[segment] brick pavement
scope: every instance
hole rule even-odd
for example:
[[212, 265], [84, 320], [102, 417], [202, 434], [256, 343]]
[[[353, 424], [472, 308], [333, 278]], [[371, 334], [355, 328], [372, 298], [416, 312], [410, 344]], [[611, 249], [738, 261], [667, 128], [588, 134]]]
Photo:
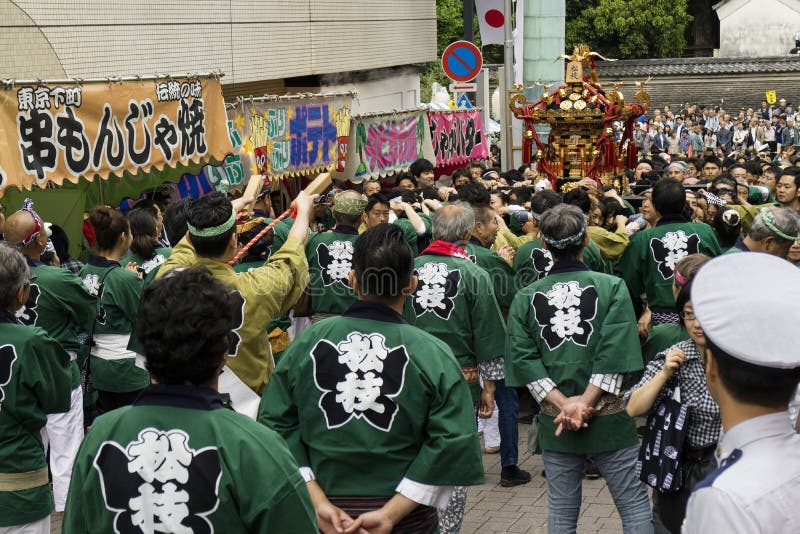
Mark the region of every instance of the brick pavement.
[[[525, 533], [545, 534], [547, 521], [546, 479], [541, 476], [543, 465], [541, 455], [531, 456], [527, 451], [527, 433], [530, 426], [521, 424], [519, 428], [520, 438], [520, 467], [532, 473], [532, 480], [527, 484], [509, 488], [500, 487], [500, 454], [483, 455], [487, 483], [470, 488], [461, 534]], [[609, 534], [622, 532], [621, 522], [605, 482], [602, 478], [597, 480], [583, 480], [582, 506], [577, 529], [578, 534]]]

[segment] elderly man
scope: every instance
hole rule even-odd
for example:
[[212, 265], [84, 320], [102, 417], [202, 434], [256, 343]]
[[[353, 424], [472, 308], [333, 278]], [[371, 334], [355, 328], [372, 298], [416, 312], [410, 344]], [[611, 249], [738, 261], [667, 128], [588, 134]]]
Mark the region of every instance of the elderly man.
[[27, 302], [16, 313], [18, 323], [44, 328], [48, 335], [57, 340], [71, 357], [71, 397], [70, 408], [67, 412], [48, 415], [43, 436], [50, 448], [50, 463], [56, 512], [64, 512], [72, 467], [83, 436], [83, 400], [77, 356], [81, 346], [78, 340], [78, 333], [90, 331], [97, 309], [96, 298], [90, 295], [78, 278], [67, 270], [46, 265], [40, 259], [48, 240], [43, 222], [29, 201], [22, 209], [9, 216], [6, 225], [6, 238], [8, 243], [20, 249], [36, 281], [31, 284]]
[[677, 181], [682, 184], [689, 176], [689, 167], [685, 162], [681, 161], [676, 161], [665, 167], [666, 177], [673, 179]]
[[137, 323], [137, 333], [142, 342], [146, 365], [155, 383], [147, 387], [132, 405], [110, 412], [96, 419], [78, 454], [63, 527], [64, 534], [98, 532], [315, 532], [317, 527], [308, 493], [287, 445], [276, 433], [224, 406], [218, 391], [218, 381], [229, 354], [229, 344], [241, 307], [241, 297], [203, 267], [173, 271], [151, 284], [145, 292]]
[[555, 261], [548, 275], [525, 288], [515, 297], [509, 315], [506, 351], [507, 383], [513, 386], [527, 386], [541, 406], [538, 435], [548, 482], [548, 533], [575, 532], [581, 504], [581, 487], [585, 459], [591, 457], [605, 478], [622, 520], [624, 532], [652, 532], [650, 508], [646, 489], [634, 472], [639, 447], [634, 421], [623, 411], [620, 392], [624, 375], [641, 370], [643, 365], [632, 303], [623, 281], [610, 275], [593, 272], [581, 261], [583, 251], [589, 242], [585, 217], [578, 207], [560, 204], [544, 212], [540, 224], [542, 239]]
[[[696, 319], [702, 327], [706, 339], [705, 372], [708, 390], [719, 406], [724, 435], [717, 449], [718, 469], [693, 488], [682, 532], [688, 534], [719, 532], [738, 534], [800, 532], [800, 440], [786, 409], [800, 381], [800, 354], [796, 346], [797, 303], [800, 298], [800, 273], [792, 264], [766, 254], [737, 254], [717, 258], [702, 267], [693, 282], [692, 299]], [[744, 287], [747, 291], [730, 291], [730, 287]]]
[[70, 407], [71, 373], [70, 357], [58, 342], [39, 327], [19, 324], [15, 314], [28, 300], [32, 280], [30, 271], [24, 257], [10, 246], [0, 241], [0, 532], [46, 534], [50, 533], [50, 517], [53, 507], [49, 484], [47, 464], [40, 431], [46, 424], [47, 414], [67, 411]]
[[774, 206], [763, 208], [756, 216], [752, 223], [746, 236], [740, 236], [734, 245], [725, 253], [744, 252], [760, 252], [769, 254], [786, 259], [790, 249], [795, 241], [800, 240], [800, 214], [788, 208]]
[[629, 245], [618, 261], [618, 269], [628, 286], [633, 297], [638, 299], [642, 294], [646, 295], [653, 323], [678, 323], [678, 317], [672, 287], [675, 264], [682, 258], [690, 254], [701, 252], [713, 257], [719, 255], [722, 251], [714, 231], [707, 224], [690, 222], [685, 218], [686, 195], [684, 189], [677, 181], [667, 178], [660, 181], [653, 187], [652, 198], [653, 207], [658, 216], [658, 222], [654, 227], [640, 231], [632, 236]]
[[366, 231], [356, 240], [348, 280], [359, 297], [341, 316], [322, 321], [301, 334], [288, 349], [264, 393], [258, 420], [279, 432], [286, 439], [310, 490], [321, 530], [328, 533], [344, 527], [349, 532], [410, 532], [429, 533], [437, 530], [437, 508], [446, 505], [455, 485], [479, 484], [484, 478], [469, 391], [451, 350], [444, 341], [407, 324], [401, 315], [406, 298], [418, 283], [413, 271], [414, 259], [399, 227], [383, 223]]
[[220, 194], [214, 194], [194, 201], [188, 211], [188, 233], [173, 250], [172, 255], [162, 266], [158, 274], [159, 279], [174, 269], [202, 265], [209, 269], [215, 278], [231, 286], [240, 300], [236, 321], [230, 340], [229, 357], [219, 380], [219, 391], [229, 395], [234, 409], [255, 419], [261, 394], [273, 370], [273, 360], [266, 328], [272, 320], [288, 310], [296, 303], [308, 281], [308, 266], [303, 248], [308, 232], [313, 203], [313, 198], [301, 192], [295, 200], [297, 215], [283, 245], [273, 253], [262, 267], [238, 274], [228, 263], [235, 255], [238, 248], [235, 225], [236, 213], [230, 201]]
[[[443, 207], [436, 211], [433, 221], [432, 236], [434, 240], [415, 261], [415, 268], [419, 283], [412, 295], [406, 300], [404, 316], [409, 322], [445, 342], [453, 351], [471, 391], [473, 402], [480, 403], [480, 416], [489, 418], [494, 408], [495, 381], [504, 378], [502, 361], [505, 339], [505, 325], [488, 273], [472, 262], [463, 248], [475, 226], [475, 216], [472, 208], [464, 202], [457, 202]], [[463, 515], [466, 498], [466, 488], [459, 488], [454, 493], [447, 511], [440, 516], [442, 532], [458, 532]], [[483, 378], [483, 392], [480, 387], [479, 380]]]
[[306, 256], [309, 264], [311, 305], [314, 315], [314, 322], [344, 312], [356, 299], [356, 295], [349, 284], [348, 277], [351, 267], [353, 245], [358, 237], [358, 226], [361, 221], [364, 208], [367, 204], [367, 198], [354, 191], [342, 191], [335, 195], [332, 210], [335, 225], [332, 230], [315, 234], [309, 238], [306, 248]]

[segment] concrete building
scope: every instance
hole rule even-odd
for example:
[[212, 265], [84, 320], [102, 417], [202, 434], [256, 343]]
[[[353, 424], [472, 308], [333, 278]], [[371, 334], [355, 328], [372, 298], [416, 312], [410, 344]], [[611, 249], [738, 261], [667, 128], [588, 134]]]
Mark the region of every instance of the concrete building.
[[755, 57], [786, 56], [795, 46], [795, 36], [800, 30], [800, 0], [723, 0], [713, 6], [719, 18], [720, 41], [719, 57]]
[[414, 108], [419, 104], [419, 70], [412, 66], [436, 59], [436, 0], [374, 0], [366, 3], [358, 0], [177, 0], [166, 2], [159, 0], [83, 0], [75, 3], [56, 0], [0, 0], [0, 18], [5, 23], [0, 38], [0, 79], [53, 79], [188, 73], [222, 71], [224, 98], [305, 91], [356, 89], [360, 96], [353, 103], [354, 113]]

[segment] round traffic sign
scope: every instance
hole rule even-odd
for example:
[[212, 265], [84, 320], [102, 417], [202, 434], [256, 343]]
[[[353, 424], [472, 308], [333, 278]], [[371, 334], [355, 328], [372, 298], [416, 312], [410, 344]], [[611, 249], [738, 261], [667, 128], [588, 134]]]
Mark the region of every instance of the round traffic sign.
[[481, 53], [478, 47], [474, 44], [468, 41], [459, 41], [449, 44], [443, 53], [441, 58], [442, 67], [446, 75], [455, 82], [467, 82], [473, 80], [481, 70], [483, 61]]

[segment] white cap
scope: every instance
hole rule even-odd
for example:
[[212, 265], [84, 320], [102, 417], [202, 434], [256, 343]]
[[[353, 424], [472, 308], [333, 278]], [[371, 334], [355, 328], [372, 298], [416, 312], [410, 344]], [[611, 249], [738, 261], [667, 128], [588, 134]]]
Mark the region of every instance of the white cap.
[[713, 344], [733, 357], [758, 366], [787, 369], [800, 367], [800, 351], [797, 346], [798, 303], [800, 299], [800, 269], [787, 261], [772, 255], [754, 252], [723, 255], [711, 260], [700, 269], [692, 283], [691, 300], [695, 314], [706, 336]]

